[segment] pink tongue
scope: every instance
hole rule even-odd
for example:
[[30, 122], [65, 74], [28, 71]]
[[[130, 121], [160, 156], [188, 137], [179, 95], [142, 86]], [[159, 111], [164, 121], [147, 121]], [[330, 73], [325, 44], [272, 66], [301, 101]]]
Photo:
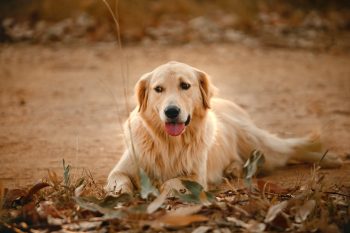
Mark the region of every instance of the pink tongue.
[[166, 123], [165, 125], [165, 129], [168, 134], [172, 136], [177, 136], [181, 134], [185, 128], [185, 124], [183, 123]]

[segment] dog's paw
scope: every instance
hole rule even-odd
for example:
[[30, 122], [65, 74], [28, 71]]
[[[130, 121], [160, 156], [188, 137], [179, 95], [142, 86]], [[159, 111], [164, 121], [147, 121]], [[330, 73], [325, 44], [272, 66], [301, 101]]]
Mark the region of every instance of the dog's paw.
[[113, 195], [127, 193], [127, 194], [131, 194], [133, 193], [133, 189], [128, 185], [106, 185], [105, 187], [105, 191], [109, 194]]
[[234, 161], [228, 165], [225, 169], [224, 172], [224, 176], [228, 178], [237, 178], [242, 177], [243, 171], [243, 165], [240, 163], [236, 161]]
[[125, 193], [132, 194], [133, 192], [133, 186], [129, 179], [122, 179], [120, 176], [118, 180], [118, 177], [109, 177], [107, 183], [107, 184], [104, 189], [105, 189], [106, 192], [110, 194], [120, 194]]
[[185, 193], [188, 192], [188, 191], [182, 183], [180, 178], [172, 178], [174, 179], [170, 179], [163, 183], [164, 184], [160, 187], [160, 191], [163, 193], [164, 192], [168, 194], [168, 196], [174, 196], [173, 190], [174, 192], [174, 190], [181, 193]]

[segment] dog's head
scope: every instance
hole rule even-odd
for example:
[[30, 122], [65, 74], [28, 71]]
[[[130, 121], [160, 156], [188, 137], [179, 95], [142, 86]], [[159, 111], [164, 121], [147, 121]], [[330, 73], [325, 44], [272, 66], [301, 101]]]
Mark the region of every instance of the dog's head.
[[175, 62], [170, 62], [160, 66], [151, 72], [143, 75], [136, 85], [136, 94], [138, 102], [138, 106], [139, 110], [143, 116], [154, 117], [158, 119], [151, 119], [155, 121], [160, 121], [166, 133], [172, 136], [178, 136], [182, 134], [190, 123], [194, 116], [203, 115], [210, 106], [210, 99], [213, 94], [213, 88], [207, 75], [202, 71], [183, 63]]

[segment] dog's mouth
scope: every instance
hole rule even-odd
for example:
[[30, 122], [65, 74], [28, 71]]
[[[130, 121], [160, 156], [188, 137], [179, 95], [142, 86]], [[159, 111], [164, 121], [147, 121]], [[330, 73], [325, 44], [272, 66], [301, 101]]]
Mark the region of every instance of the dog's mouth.
[[182, 134], [185, 130], [186, 127], [190, 122], [191, 119], [190, 114], [185, 122], [180, 122], [174, 121], [166, 122], [165, 125], [165, 130], [169, 135], [174, 136], [178, 136]]

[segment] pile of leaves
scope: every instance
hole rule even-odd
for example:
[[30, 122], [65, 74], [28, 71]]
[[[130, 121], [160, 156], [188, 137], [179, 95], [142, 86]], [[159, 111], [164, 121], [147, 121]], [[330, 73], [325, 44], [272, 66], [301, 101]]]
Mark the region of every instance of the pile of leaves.
[[276, 184], [254, 177], [265, 156], [255, 151], [246, 163], [244, 167], [245, 174], [243, 179], [225, 180], [224, 184], [214, 191], [206, 192], [198, 183], [187, 180], [181, 180], [186, 190], [174, 191], [170, 197], [165, 193], [161, 193], [153, 186], [145, 171], [140, 171], [141, 190], [134, 195], [122, 194], [112, 196], [105, 193], [102, 187], [96, 183], [90, 173], [85, 171], [81, 178], [73, 179], [71, 173], [71, 167], [63, 162], [63, 176], [59, 176], [53, 172], [49, 172], [47, 180], [37, 184], [29, 189], [20, 189], [4, 190], [1, 186], [1, 193], [0, 232], [107, 232], [164, 232], [169, 231], [203, 233], [210, 232], [350, 232], [350, 187], [327, 186], [319, 167], [315, 166], [310, 175], [310, 179], [301, 185], [292, 189], [285, 189]]

